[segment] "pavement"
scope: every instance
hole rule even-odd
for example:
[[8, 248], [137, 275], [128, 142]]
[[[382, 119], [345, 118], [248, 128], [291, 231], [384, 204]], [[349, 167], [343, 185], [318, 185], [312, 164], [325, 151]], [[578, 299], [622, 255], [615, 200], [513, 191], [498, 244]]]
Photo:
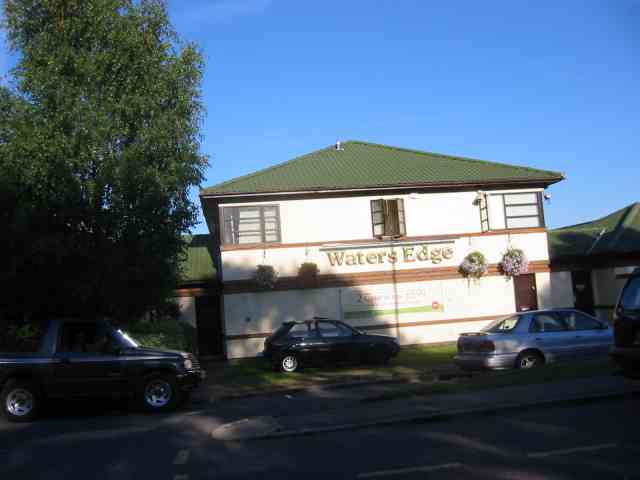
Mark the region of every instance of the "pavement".
[[[170, 415], [138, 416], [129, 413], [103, 412], [104, 416], [74, 411], [49, 415], [37, 424], [25, 425], [9, 433], [0, 422], [0, 478], [27, 480], [69, 480], [90, 478], [94, 480], [132, 480], [151, 478], [162, 480], [189, 480], [262, 478], [348, 479], [389, 478], [393, 480], [469, 478], [474, 479], [543, 479], [610, 478], [624, 480], [640, 478], [640, 418], [637, 414], [637, 397], [632, 394], [590, 402], [557, 404], [539, 408], [514, 409], [493, 415], [454, 416], [435, 422], [401, 423], [295, 437], [283, 437], [260, 440], [219, 441], [211, 437], [211, 430], [218, 424], [230, 422], [249, 407], [258, 408], [255, 398], [232, 406], [236, 412], [223, 408], [203, 412], [187, 410]], [[296, 417], [304, 407], [322, 403], [311, 397], [304, 399], [282, 399], [282, 413], [290, 409]], [[272, 409], [277, 398], [266, 399]]]

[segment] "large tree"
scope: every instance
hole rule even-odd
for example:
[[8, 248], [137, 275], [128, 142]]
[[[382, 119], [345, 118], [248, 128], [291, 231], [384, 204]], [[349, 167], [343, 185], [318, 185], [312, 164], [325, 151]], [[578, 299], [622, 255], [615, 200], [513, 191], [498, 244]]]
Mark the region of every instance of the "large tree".
[[160, 0], [5, 0], [3, 5], [8, 41], [18, 59], [8, 87], [0, 87], [0, 252], [0, 315], [9, 312], [56, 315], [106, 316], [122, 320], [134, 318], [163, 304], [175, 288], [183, 244], [181, 235], [196, 223], [197, 207], [189, 200], [189, 189], [200, 184], [207, 161], [200, 151], [202, 57], [194, 45], [179, 40], [169, 21], [165, 4]]

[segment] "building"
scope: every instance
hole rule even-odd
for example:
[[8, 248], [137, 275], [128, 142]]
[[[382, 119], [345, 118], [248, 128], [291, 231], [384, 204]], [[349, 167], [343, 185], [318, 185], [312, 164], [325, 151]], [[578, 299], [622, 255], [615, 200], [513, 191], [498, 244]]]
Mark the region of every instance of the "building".
[[[211, 312], [197, 319], [198, 328], [209, 321], [207, 335], [217, 335], [228, 358], [255, 356], [261, 351], [264, 339], [284, 321], [322, 316], [344, 320], [359, 329], [396, 335], [403, 344], [431, 343], [455, 340], [460, 332], [475, 331], [494, 318], [519, 310], [554, 306], [543, 204], [543, 189], [563, 179], [562, 173], [424, 152], [350, 140], [305, 155], [278, 165], [201, 190], [200, 197], [210, 233], [210, 243], [195, 248], [210, 255], [209, 278], [182, 285], [180, 301], [184, 316], [197, 317], [198, 303]], [[497, 264], [508, 247], [521, 248], [529, 258], [529, 272], [512, 279], [500, 274]], [[489, 272], [477, 282], [465, 279], [458, 271], [461, 262], [470, 251], [480, 251], [489, 259]], [[278, 276], [271, 288], [259, 284], [254, 278], [259, 265], [271, 266]], [[213, 319], [215, 300], [197, 300], [211, 291], [213, 273], [220, 291], [219, 319]], [[299, 276], [302, 263], [315, 263], [320, 271], [316, 277]]]
[[552, 278], [565, 290], [558, 292], [559, 302], [572, 306], [593, 314], [604, 320], [611, 320], [617, 298], [629, 275], [636, 267], [640, 266], [640, 203], [637, 202], [594, 221], [556, 229], [549, 231], [549, 239], [552, 270]]

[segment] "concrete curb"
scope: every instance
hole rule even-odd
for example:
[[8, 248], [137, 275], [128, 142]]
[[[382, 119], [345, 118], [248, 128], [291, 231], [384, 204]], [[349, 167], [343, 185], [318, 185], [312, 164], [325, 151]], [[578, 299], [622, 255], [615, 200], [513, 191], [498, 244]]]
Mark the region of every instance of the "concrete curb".
[[[340, 424], [330, 426], [283, 430], [241, 438], [245, 441], [274, 439], [292, 437], [310, 436], [316, 434], [358, 430], [366, 428], [396, 425], [434, 422], [469, 416], [488, 415], [527, 408], [537, 408], [549, 406], [557, 406], [593, 402], [634, 396], [640, 394], [640, 388], [626, 391], [613, 392], [557, 398], [539, 401], [523, 402], [509, 402], [482, 407], [461, 409], [454, 409], [447, 411], [414, 415], [395, 416], [369, 421]], [[230, 438], [228, 439], [217, 439], [221, 441], [233, 441], [238, 439]]]

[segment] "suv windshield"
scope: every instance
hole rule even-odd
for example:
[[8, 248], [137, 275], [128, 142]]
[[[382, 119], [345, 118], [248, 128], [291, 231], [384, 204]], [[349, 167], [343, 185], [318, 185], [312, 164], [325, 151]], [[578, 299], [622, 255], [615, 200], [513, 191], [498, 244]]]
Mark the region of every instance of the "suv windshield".
[[622, 294], [620, 302], [620, 306], [625, 310], [640, 310], [640, 276], [636, 276], [631, 278], [625, 287]]
[[135, 340], [126, 332], [120, 329], [116, 329], [115, 333], [121, 346], [127, 348], [135, 348], [139, 347], [139, 343]]
[[495, 320], [481, 330], [482, 332], [493, 333], [510, 333], [517, 325], [521, 317], [517, 315], [513, 315], [508, 317]]

